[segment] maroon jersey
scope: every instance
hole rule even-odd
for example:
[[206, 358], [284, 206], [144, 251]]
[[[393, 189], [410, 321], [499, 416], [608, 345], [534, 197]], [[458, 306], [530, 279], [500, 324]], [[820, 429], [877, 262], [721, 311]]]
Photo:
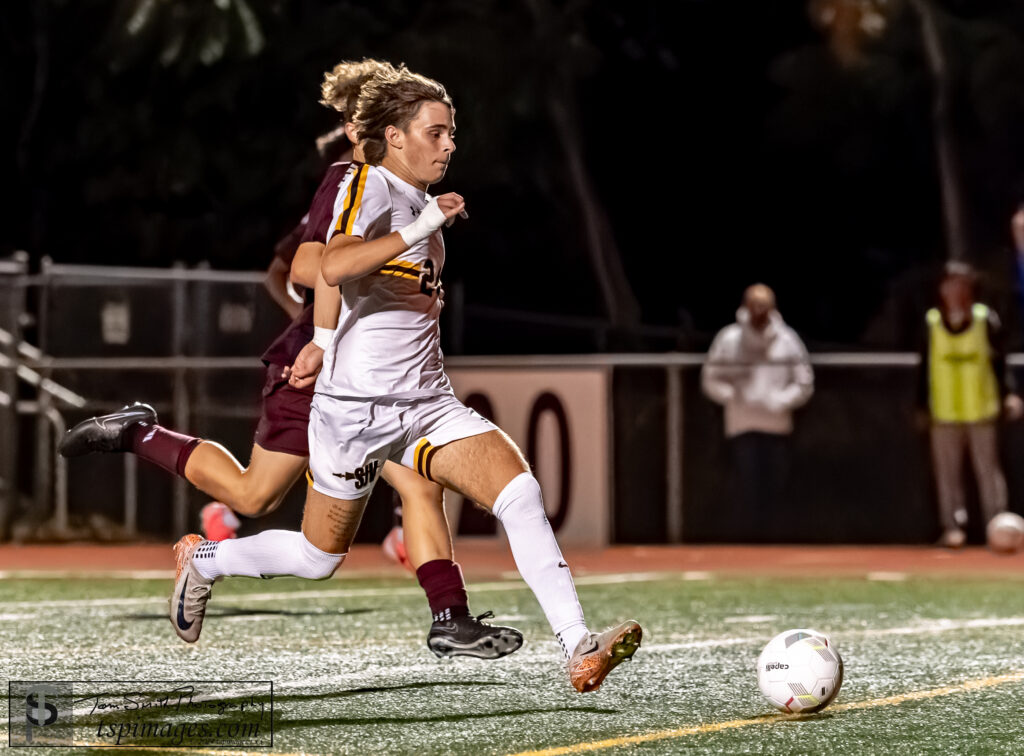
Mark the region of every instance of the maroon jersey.
[[[313, 241], [325, 244], [329, 228], [333, 218], [335, 201], [338, 190], [352, 164], [348, 162], [339, 162], [331, 165], [315, 194], [308, 212], [298, 226], [275, 246], [275, 255], [290, 265], [300, 244]], [[261, 357], [265, 364], [291, 365], [301, 349], [312, 340], [314, 334], [313, 315], [313, 306], [309, 305], [270, 346]]]

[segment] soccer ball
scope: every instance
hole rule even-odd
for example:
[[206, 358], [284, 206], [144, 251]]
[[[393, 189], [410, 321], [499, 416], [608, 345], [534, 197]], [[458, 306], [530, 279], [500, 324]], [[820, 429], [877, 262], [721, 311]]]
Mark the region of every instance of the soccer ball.
[[835, 698], [841, 686], [843, 677], [843, 661], [827, 634], [809, 629], [792, 629], [780, 633], [767, 644], [758, 659], [758, 683], [762, 693], [772, 705], [784, 712], [793, 713], [809, 713], [821, 710]]
[[1011, 554], [1020, 550], [1024, 545], [1024, 518], [1017, 514], [1010, 512], [1004, 512], [997, 515], [990, 520], [986, 529], [987, 542], [990, 549], [996, 553]]

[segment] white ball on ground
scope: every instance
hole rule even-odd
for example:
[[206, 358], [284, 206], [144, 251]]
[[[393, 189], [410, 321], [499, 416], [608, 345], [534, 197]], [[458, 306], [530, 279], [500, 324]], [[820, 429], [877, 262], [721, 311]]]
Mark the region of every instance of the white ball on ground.
[[773, 706], [786, 713], [810, 713], [819, 711], [832, 702], [838, 693], [843, 679], [843, 661], [828, 635], [809, 629], [791, 629], [779, 634], [767, 644], [758, 659], [758, 682], [761, 692]]
[[1013, 554], [1024, 548], [1024, 518], [1013, 512], [1003, 512], [992, 518], [987, 525], [986, 532], [988, 546], [994, 552], [1002, 554]]

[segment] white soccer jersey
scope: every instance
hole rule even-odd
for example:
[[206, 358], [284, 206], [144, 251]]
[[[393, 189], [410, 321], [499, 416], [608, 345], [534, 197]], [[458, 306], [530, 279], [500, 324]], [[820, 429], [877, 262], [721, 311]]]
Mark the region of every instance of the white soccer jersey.
[[[443, 367], [438, 322], [441, 310], [440, 274], [444, 261], [444, 242], [439, 230], [370, 274], [342, 285], [342, 300], [338, 326], [324, 357], [323, 367], [316, 385], [316, 392], [331, 396], [364, 398], [385, 396], [414, 397], [453, 393]], [[371, 241], [411, 224], [429, 201], [429, 195], [405, 182], [383, 167], [355, 164], [338, 192], [329, 238], [341, 232]]]

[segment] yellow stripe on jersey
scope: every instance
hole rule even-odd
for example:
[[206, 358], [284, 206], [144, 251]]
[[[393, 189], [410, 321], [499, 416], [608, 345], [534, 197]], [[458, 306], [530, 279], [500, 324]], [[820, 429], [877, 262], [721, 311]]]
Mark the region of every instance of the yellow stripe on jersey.
[[421, 272], [420, 266], [414, 263], [395, 259], [388, 262], [377, 271], [382, 275], [389, 275], [411, 280], [419, 280]]
[[351, 234], [361, 201], [368, 173], [368, 165], [362, 164], [357, 168], [349, 187], [348, 194], [334, 231], [336, 233]]
[[307, 467], [305, 475], [306, 478], [310, 487], [314, 486], [314, 480], [313, 480], [311, 468]]

